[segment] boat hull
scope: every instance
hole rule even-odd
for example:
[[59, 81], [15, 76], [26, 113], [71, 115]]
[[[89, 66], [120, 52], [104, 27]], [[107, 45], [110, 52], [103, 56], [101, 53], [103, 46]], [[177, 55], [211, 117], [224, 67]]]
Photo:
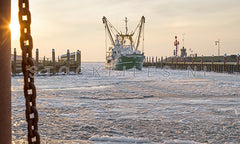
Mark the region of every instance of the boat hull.
[[107, 69], [118, 70], [125, 70], [135, 68], [139, 70], [142, 70], [143, 63], [145, 58], [145, 56], [141, 54], [127, 54], [129, 55], [121, 56], [113, 60], [106, 62], [105, 66], [106, 66]]

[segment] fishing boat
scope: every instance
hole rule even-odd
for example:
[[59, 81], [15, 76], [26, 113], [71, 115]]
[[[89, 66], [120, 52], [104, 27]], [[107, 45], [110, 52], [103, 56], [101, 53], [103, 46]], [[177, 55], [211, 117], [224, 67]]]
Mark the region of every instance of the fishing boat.
[[[145, 59], [144, 52], [143, 53], [144, 47], [144, 30], [145, 18], [146, 17], [142, 16], [140, 21], [134, 31], [129, 33], [128, 31], [128, 27], [127, 23], [128, 21], [126, 16], [125, 21], [125, 29], [126, 29], [125, 33], [119, 32], [108, 20], [104, 15], [103, 19], [103, 24], [105, 25], [106, 39], [106, 59], [105, 66], [107, 69], [116, 70], [125, 70], [135, 68], [139, 70], [141, 70]], [[139, 51], [140, 44], [142, 47], [142, 52], [140, 49]], [[108, 41], [110, 41], [110, 43], [108, 46]]]

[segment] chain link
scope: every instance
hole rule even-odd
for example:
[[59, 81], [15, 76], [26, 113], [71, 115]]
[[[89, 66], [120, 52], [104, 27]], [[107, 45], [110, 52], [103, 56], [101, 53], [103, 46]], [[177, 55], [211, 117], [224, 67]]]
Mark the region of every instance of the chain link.
[[36, 88], [34, 84], [34, 71], [30, 70], [30, 68], [34, 66], [34, 62], [32, 56], [32, 52], [33, 46], [31, 32], [30, 26], [31, 24], [31, 14], [29, 10], [29, 0], [19, 0], [19, 12], [20, 34], [20, 44], [22, 51], [22, 69], [24, 76], [24, 92], [26, 103], [25, 102], [26, 108], [26, 120], [28, 124], [28, 140], [29, 144], [40, 144], [40, 136], [38, 132], [38, 114], [36, 106]]

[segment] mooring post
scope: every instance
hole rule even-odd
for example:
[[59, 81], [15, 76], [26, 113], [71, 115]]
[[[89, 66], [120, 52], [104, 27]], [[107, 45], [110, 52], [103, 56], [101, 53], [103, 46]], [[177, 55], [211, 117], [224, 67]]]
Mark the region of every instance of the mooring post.
[[211, 67], [211, 71], [214, 71], [213, 67], [214, 65], [214, 55], [212, 55], [212, 62]]
[[223, 63], [223, 72], [225, 72], [225, 68], [226, 60], [226, 54], [224, 54]]
[[154, 57], [152, 57], [152, 66], [154, 66]]
[[16, 58], [17, 56], [16, 48], [14, 48], [14, 56], [13, 63], [13, 67], [12, 72], [14, 77], [16, 74], [16, 60], [17, 62]]
[[239, 67], [239, 54], [237, 54], [237, 72], [240, 72]]
[[177, 68], [178, 60], [178, 56], [175, 56], [175, 70]]
[[158, 60], [157, 55], [155, 61], [156, 66], [157, 66]]
[[201, 70], [203, 70], [203, 54], [201, 57]]
[[36, 72], [38, 75], [39, 65], [39, 49], [36, 49], [36, 66], [37, 70], [36, 68]]
[[1, 65], [0, 72], [0, 144], [11, 144], [11, 32], [9, 28], [11, 17], [11, 0], [1, 0], [0, 3], [0, 55], [0, 67]]
[[194, 63], [194, 56], [192, 56], [192, 66]]
[[186, 57], [185, 55], [183, 60], [184, 62], [184, 68], [183, 66], [184, 70], [186, 68], [185, 63], [186, 65]]
[[163, 68], [163, 56], [161, 56], [161, 68]]
[[81, 51], [79, 50], [77, 50], [77, 66], [79, 69], [78, 73], [81, 72]]
[[69, 74], [70, 70], [70, 53], [68, 48], [67, 53], [67, 65], [68, 69], [67, 74]]
[[52, 49], [52, 55], [53, 69], [53, 75], [57, 74], [56, 73], [56, 68], [55, 55], [55, 49]]
[[43, 66], [45, 66], [46, 59], [45, 55], [43, 61]]

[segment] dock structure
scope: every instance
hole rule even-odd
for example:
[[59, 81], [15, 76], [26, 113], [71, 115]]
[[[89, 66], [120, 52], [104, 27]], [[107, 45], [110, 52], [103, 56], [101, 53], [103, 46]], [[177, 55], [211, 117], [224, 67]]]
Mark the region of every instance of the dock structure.
[[225, 72], [228, 73], [238, 73], [240, 72], [239, 61], [239, 54], [235, 55], [227, 56], [226, 55], [222, 56], [215, 56], [217, 57], [212, 56], [204, 57], [205, 56], [197, 57], [166, 57], [164, 60], [162, 57], [160, 61], [152, 61], [154, 60], [150, 61], [146, 60], [143, 65], [145, 67], [153, 66], [159, 68], [163, 68], [167, 66], [168, 67], [172, 69], [181, 69], [186, 70], [190, 68], [199, 71]]
[[[52, 58], [46, 58], [46, 56], [43, 57], [43, 59], [40, 59], [39, 56], [39, 49], [36, 49], [35, 66], [35, 67], [31, 69], [37, 74], [35, 75], [48, 74], [52, 75], [63, 74], [70, 74], [70, 72], [72, 72], [76, 74], [80, 74], [81, 72], [81, 52], [82, 51], [78, 50], [75, 52], [70, 53], [70, 52], [69, 48], [66, 53], [66, 54], [61, 55], [56, 61], [55, 49], [52, 49]], [[14, 48], [14, 53], [12, 56], [11, 63], [12, 61], [12, 76], [19, 75], [22, 71], [21, 65], [22, 61], [22, 57], [18, 55], [17, 56], [16, 48]]]

